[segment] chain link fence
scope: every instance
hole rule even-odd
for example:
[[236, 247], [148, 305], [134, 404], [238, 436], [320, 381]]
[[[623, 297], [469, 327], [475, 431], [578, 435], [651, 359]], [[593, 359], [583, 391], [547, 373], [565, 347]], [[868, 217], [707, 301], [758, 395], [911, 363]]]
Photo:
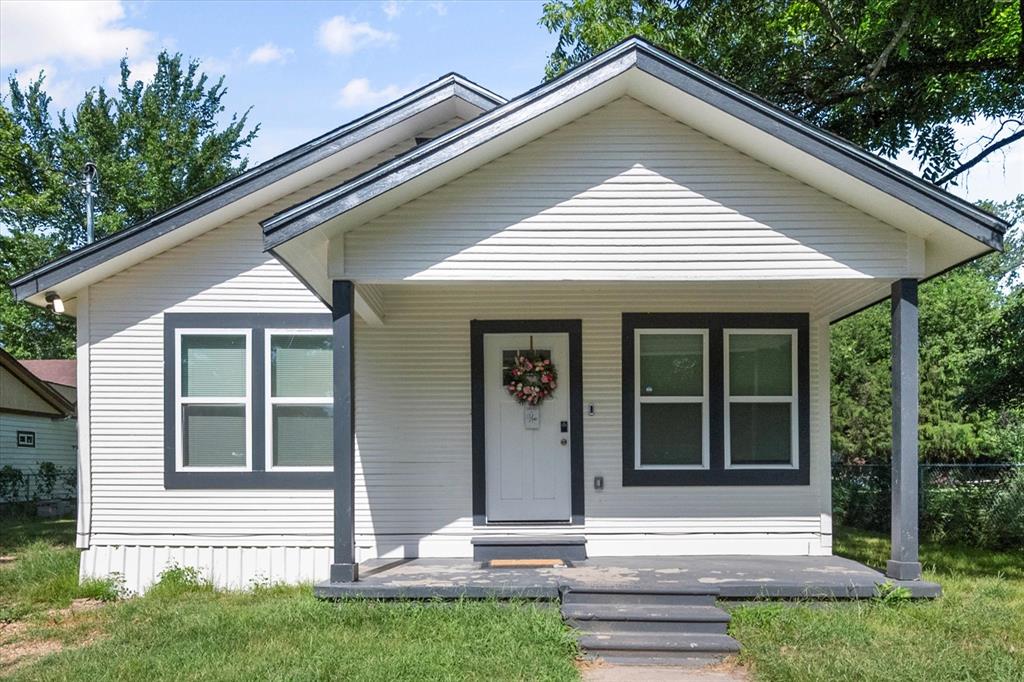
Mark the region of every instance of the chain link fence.
[[[959, 542], [982, 547], [1024, 547], [1024, 464], [934, 464], [922, 463], [919, 467], [919, 492], [920, 530], [923, 538], [938, 541]], [[838, 525], [888, 532], [890, 524], [891, 492], [891, 471], [888, 464], [833, 464], [833, 515]]]
[[29, 473], [10, 467], [0, 468], [0, 503], [48, 502], [53, 501], [70, 501], [77, 497], [77, 471], [73, 468], [55, 467], [43, 467], [37, 472]]

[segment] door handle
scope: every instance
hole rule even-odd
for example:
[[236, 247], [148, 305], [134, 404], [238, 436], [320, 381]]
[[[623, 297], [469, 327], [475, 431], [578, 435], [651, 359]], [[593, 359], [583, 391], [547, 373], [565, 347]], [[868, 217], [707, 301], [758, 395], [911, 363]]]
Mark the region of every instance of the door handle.
[[562, 438], [559, 443], [563, 446], [567, 445], [567, 441], [568, 442], [566, 438]]

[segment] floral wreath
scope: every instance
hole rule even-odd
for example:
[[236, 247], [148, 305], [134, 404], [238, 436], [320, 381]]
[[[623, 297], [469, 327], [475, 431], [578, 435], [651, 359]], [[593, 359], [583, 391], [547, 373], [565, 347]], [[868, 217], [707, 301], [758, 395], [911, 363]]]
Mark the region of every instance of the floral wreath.
[[550, 359], [545, 359], [531, 350], [529, 353], [517, 353], [514, 363], [510, 371], [509, 378], [505, 386], [508, 391], [518, 402], [535, 406], [552, 395], [557, 386], [557, 371]]

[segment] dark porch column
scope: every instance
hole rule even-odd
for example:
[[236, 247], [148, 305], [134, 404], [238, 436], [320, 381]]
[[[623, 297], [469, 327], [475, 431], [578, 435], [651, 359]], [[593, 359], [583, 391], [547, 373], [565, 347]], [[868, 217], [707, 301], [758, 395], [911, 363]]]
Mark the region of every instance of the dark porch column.
[[334, 477], [334, 558], [330, 572], [331, 582], [353, 582], [358, 580], [358, 565], [355, 560], [354, 525], [354, 285], [351, 281], [335, 280], [332, 286], [333, 341]]
[[892, 356], [893, 446], [891, 462], [892, 497], [891, 508], [891, 558], [887, 565], [887, 577], [899, 580], [919, 580], [921, 573], [918, 552], [918, 432], [919, 410], [918, 351], [919, 347], [917, 285], [917, 279], [902, 279], [893, 283], [891, 293], [892, 319]]

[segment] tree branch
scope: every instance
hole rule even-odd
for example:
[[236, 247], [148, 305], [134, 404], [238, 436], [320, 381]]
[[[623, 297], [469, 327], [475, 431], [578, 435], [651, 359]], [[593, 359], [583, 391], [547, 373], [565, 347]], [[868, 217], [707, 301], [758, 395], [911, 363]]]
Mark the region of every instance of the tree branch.
[[916, 13], [916, 8], [911, 3], [899, 27], [891, 40], [885, 47], [867, 73], [867, 77], [869, 81], [873, 81], [878, 75], [881, 70], [885, 67], [889, 57], [900, 41], [906, 34], [910, 27], [912, 20]]
[[834, 38], [841, 44], [849, 46], [850, 44], [845, 35], [842, 28], [838, 23], [831, 11], [823, 0], [813, 0], [814, 4], [818, 7], [819, 11], [827, 23]]
[[985, 158], [994, 152], [1018, 140], [1024, 138], [1024, 127], [1015, 133], [997, 142], [991, 144], [970, 160], [962, 164], [957, 168], [951, 171], [944, 176], [934, 181], [935, 185], [942, 185], [978, 164]]

